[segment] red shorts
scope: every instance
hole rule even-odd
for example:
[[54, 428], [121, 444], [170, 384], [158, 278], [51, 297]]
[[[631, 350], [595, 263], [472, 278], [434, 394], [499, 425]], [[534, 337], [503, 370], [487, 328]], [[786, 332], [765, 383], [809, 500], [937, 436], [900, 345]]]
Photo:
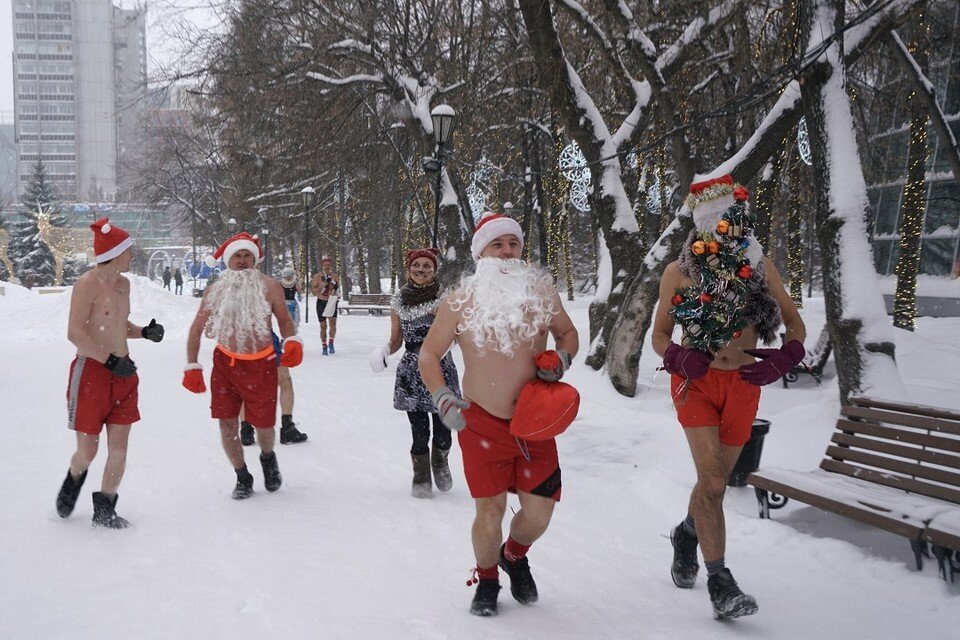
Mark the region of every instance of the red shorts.
[[129, 425], [140, 420], [138, 408], [138, 375], [125, 378], [117, 377], [102, 363], [89, 357], [77, 356], [71, 363], [66, 396], [68, 408], [68, 428], [91, 435], [97, 435], [102, 431], [104, 424]]
[[244, 359], [234, 358], [223, 352], [219, 346], [214, 350], [211, 380], [211, 416], [217, 419], [231, 419], [239, 416], [241, 404], [244, 408], [244, 420], [257, 428], [273, 428], [276, 422], [277, 384], [278, 377], [276, 361], [276, 354], [271, 344], [268, 354], [256, 359]]
[[465, 475], [472, 498], [492, 497], [508, 491], [521, 491], [559, 501], [561, 492], [561, 476], [555, 439], [543, 441], [520, 441], [509, 433], [509, 421], [491, 415], [474, 402], [463, 413], [468, 427], [457, 434], [462, 454]]
[[701, 378], [690, 381], [685, 389], [679, 390], [686, 379], [676, 374], [671, 375], [671, 391], [679, 421], [684, 428], [718, 426], [720, 442], [728, 446], [742, 446], [750, 439], [760, 397], [760, 387], [743, 381], [738, 370], [721, 370], [709, 367], [707, 374]]

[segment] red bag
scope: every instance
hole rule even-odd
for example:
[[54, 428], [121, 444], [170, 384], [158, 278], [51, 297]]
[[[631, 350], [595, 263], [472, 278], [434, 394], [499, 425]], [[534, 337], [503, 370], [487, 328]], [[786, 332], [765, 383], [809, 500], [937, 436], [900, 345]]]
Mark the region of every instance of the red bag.
[[518, 398], [514, 414], [510, 423], [510, 434], [523, 440], [536, 441], [548, 440], [562, 434], [576, 418], [579, 409], [580, 397], [576, 389], [571, 385], [561, 382], [547, 382], [536, 379], [524, 385]]

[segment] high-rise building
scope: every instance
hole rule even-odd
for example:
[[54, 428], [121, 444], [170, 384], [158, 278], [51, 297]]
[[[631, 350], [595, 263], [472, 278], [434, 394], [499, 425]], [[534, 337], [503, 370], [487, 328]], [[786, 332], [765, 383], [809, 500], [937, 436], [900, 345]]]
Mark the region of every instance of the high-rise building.
[[140, 131], [146, 86], [145, 7], [126, 10], [114, 6], [110, 0], [13, 0], [14, 51], [14, 87], [16, 138], [18, 149], [18, 195], [23, 193], [38, 159], [44, 163], [61, 199], [107, 201], [115, 199], [124, 187], [122, 170], [124, 153], [137, 147], [136, 138]]

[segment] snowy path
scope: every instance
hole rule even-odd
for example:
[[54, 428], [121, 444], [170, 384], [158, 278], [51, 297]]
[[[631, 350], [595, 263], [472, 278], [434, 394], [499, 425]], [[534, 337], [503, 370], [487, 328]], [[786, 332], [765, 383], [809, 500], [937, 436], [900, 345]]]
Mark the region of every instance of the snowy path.
[[[789, 506], [771, 522], [756, 519], [752, 489], [733, 490], [728, 499], [728, 561], [741, 585], [759, 598], [760, 614], [734, 623], [713, 622], [703, 579], [692, 592], [675, 589], [669, 577], [670, 546], [665, 534], [682, 517], [694, 472], [661, 375], [635, 399], [621, 398], [579, 359], [569, 377], [585, 396], [580, 419], [560, 443], [565, 489], [550, 530], [530, 553], [542, 600], [522, 608], [503, 590], [499, 618], [479, 620], [466, 614], [472, 591], [464, 585], [473, 562], [469, 536], [472, 510], [457, 452], [453, 454], [454, 491], [425, 502], [410, 498], [409, 432], [405, 417], [391, 408], [393, 373], [371, 374], [366, 360], [371, 347], [387, 338], [386, 318], [344, 317], [341, 322], [337, 356], [321, 359], [315, 323], [306, 326], [307, 359], [294, 373], [297, 418], [310, 441], [277, 449], [285, 486], [276, 494], [266, 495], [253, 449], [246, 449], [257, 493], [245, 503], [228, 498], [234, 480], [203, 398], [179, 388], [187, 326], [197, 301], [175, 297], [138, 278], [134, 287], [132, 320], [141, 324], [156, 316], [168, 329], [161, 345], [138, 341], [131, 346], [141, 374], [141, 422], [135, 426], [118, 511], [135, 525], [122, 533], [91, 528], [90, 492], [96, 489], [103, 464], [104, 444], [72, 518], [58, 519], [52, 505], [74, 444], [66, 428], [63, 394], [72, 351], [65, 338], [68, 296], [37, 296], [12, 287], [0, 302], [0, 348], [7, 364], [0, 380], [0, 400], [8, 416], [0, 459], [5, 480], [0, 514], [1, 638], [292, 638], [848, 638], [954, 637], [960, 625], [960, 593], [936, 578], [934, 564], [914, 573], [906, 541], [802, 506]], [[788, 390], [772, 386], [764, 396], [760, 415], [774, 421], [763, 452], [765, 464], [812, 469], [822, 456], [837, 410], [836, 389], [802, 384]], [[960, 375], [956, 373], [958, 320], [922, 320], [918, 334], [896, 333], [903, 376], [917, 401], [960, 406]], [[822, 323], [822, 301], [812, 300], [806, 313], [811, 325]], [[572, 314], [585, 335], [586, 301], [577, 301]], [[649, 383], [654, 361], [648, 349], [642, 363], [642, 380]], [[209, 374], [209, 340], [201, 356]]]

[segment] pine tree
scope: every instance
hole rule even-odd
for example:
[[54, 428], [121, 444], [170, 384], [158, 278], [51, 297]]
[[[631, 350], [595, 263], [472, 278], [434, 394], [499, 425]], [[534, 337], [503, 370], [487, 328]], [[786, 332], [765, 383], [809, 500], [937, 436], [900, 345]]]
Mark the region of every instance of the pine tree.
[[91, 268], [88, 259], [74, 255], [69, 255], [64, 257], [63, 263], [62, 284], [66, 286], [75, 284], [77, 280], [80, 276]]
[[43, 212], [49, 214], [51, 225], [60, 227], [65, 226], [66, 221], [61, 212], [61, 205], [57, 199], [54, 187], [47, 175], [45, 165], [39, 159], [34, 166], [32, 178], [25, 191], [22, 200], [26, 208], [30, 211], [38, 213]]
[[8, 248], [8, 256], [14, 267], [14, 274], [24, 286], [30, 288], [38, 286], [51, 286], [55, 283], [56, 271], [56, 265], [53, 253], [48, 245], [41, 239], [37, 222], [37, 214], [28, 211], [23, 213], [23, 220], [10, 220], [7, 224], [10, 241]]

